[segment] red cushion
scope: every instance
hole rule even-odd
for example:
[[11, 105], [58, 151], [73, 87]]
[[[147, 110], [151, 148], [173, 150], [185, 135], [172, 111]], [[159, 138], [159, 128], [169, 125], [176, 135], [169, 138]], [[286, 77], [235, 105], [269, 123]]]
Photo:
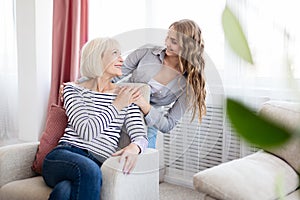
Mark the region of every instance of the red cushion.
[[32, 168], [36, 173], [41, 174], [43, 161], [45, 157], [53, 148], [57, 146], [59, 140], [62, 136], [64, 133], [65, 129], [67, 125], [67, 117], [65, 111], [65, 109], [57, 105], [53, 104], [51, 106], [47, 117], [46, 126], [42, 135]]

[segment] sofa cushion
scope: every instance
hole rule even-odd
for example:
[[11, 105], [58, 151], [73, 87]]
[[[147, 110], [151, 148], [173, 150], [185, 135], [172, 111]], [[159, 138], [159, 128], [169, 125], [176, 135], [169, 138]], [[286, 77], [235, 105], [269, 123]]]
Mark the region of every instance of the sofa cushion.
[[200, 172], [194, 175], [194, 187], [199, 191], [207, 194], [217, 199], [245, 199], [249, 200], [266, 199], [278, 199], [278, 191], [277, 189], [278, 183], [283, 183], [280, 186], [283, 194], [286, 195], [296, 190], [298, 186], [298, 177], [296, 172], [285, 162], [279, 158], [263, 151], [260, 151], [251, 155], [225, 163], [219, 165]]
[[300, 189], [299, 189], [295, 191], [288, 195], [289, 196], [284, 197], [284, 200], [299, 200], [300, 198]]
[[41, 174], [43, 161], [46, 155], [56, 146], [57, 146], [59, 140], [64, 133], [65, 129], [67, 125], [67, 117], [65, 113], [65, 109], [57, 105], [53, 104], [52, 104], [48, 113], [45, 127], [40, 140], [40, 144], [37, 151], [34, 162], [33, 163], [32, 168], [36, 173]]
[[50, 193], [51, 193], [52, 189], [46, 185], [41, 175], [36, 177], [14, 181], [7, 184], [0, 188], [0, 199], [7, 200], [27, 200], [31, 199], [38, 200], [43, 200], [48, 199]]
[[[260, 114], [265, 116], [272, 120], [281, 125], [285, 128], [290, 130], [293, 134], [294, 132], [299, 131], [300, 125], [300, 104], [296, 103], [276, 101], [268, 101], [261, 107]], [[300, 161], [299, 157], [300, 147], [300, 137], [295, 136], [284, 144], [280, 146], [271, 148], [265, 149], [266, 151], [275, 155], [286, 161], [288, 163], [300, 174]]]

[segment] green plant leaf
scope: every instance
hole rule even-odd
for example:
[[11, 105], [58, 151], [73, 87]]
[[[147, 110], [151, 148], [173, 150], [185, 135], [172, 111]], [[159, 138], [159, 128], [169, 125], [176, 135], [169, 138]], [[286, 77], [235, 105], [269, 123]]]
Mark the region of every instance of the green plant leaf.
[[292, 134], [287, 130], [277, 124], [262, 116], [258, 115], [253, 111], [241, 103], [235, 100], [228, 98], [227, 103], [226, 110], [227, 108], [227, 114], [230, 120], [238, 135], [239, 135], [247, 141], [261, 148], [267, 148], [277, 146], [284, 143], [290, 138]]
[[226, 6], [223, 12], [222, 17], [222, 23], [225, 36], [226, 39], [233, 50], [237, 55], [246, 61], [251, 64], [253, 64], [253, 61], [249, 46], [243, 31], [238, 20], [228, 7]]

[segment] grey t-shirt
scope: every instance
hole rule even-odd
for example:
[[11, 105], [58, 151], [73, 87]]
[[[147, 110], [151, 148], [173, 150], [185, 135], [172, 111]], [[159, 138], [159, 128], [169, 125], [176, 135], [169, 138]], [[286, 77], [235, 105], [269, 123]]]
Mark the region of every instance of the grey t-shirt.
[[[153, 78], [156, 74], [160, 72], [165, 54], [165, 48], [156, 46], [151, 46], [147, 45], [140, 48], [136, 50], [127, 56], [122, 67], [123, 76], [114, 79], [114, 82], [122, 81], [123, 77], [131, 76], [125, 81], [129, 82], [140, 83], [146, 83], [152, 88], [150, 98], [150, 104], [152, 105], [149, 113], [145, 117], [146, 124], [149, 126], [153, 126], [162, 132], [168, 132], [173, 129], [178, 122], [184, 114], [187, 109], [186, 82], [185, 76], [180, 75], [176, 76], [174, 79], [167, 84], [162, 86], [159, 90], [155, 89]], [[170, 107], [167, 111], [163, 111], [165, 110], [160, 107], [169, 105]]]

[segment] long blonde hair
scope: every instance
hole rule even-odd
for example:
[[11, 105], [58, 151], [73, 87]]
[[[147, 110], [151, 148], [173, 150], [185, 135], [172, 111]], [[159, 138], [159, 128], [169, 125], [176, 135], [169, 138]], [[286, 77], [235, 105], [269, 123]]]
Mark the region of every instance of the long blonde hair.
[[201, 121], [203, 116], [206, 114], [206, 105], [205, 101], [206, 97], [205, 81], [204, 70], [205, 65], [205, 61], [203, 57], [204, 51], [204, 43], [201, 30], [197, 24], [193, 21], [188, 19], [182, 19], [184, 20], [177, 21], [171, 24], [169, 28], [171, 28], [177, 32], [177, 37], [179, 44], [180, 48], [179, 57], [179, 66], [180, 70], [186, 78], [187, 82], [187, 88], [190, 88], [191, 90], [187, 89], [187, 96], [192, 95], [192, 98], [190, 98], [190, 108], [192, 108], [192, 121], [198, 111], [198, 120]]

